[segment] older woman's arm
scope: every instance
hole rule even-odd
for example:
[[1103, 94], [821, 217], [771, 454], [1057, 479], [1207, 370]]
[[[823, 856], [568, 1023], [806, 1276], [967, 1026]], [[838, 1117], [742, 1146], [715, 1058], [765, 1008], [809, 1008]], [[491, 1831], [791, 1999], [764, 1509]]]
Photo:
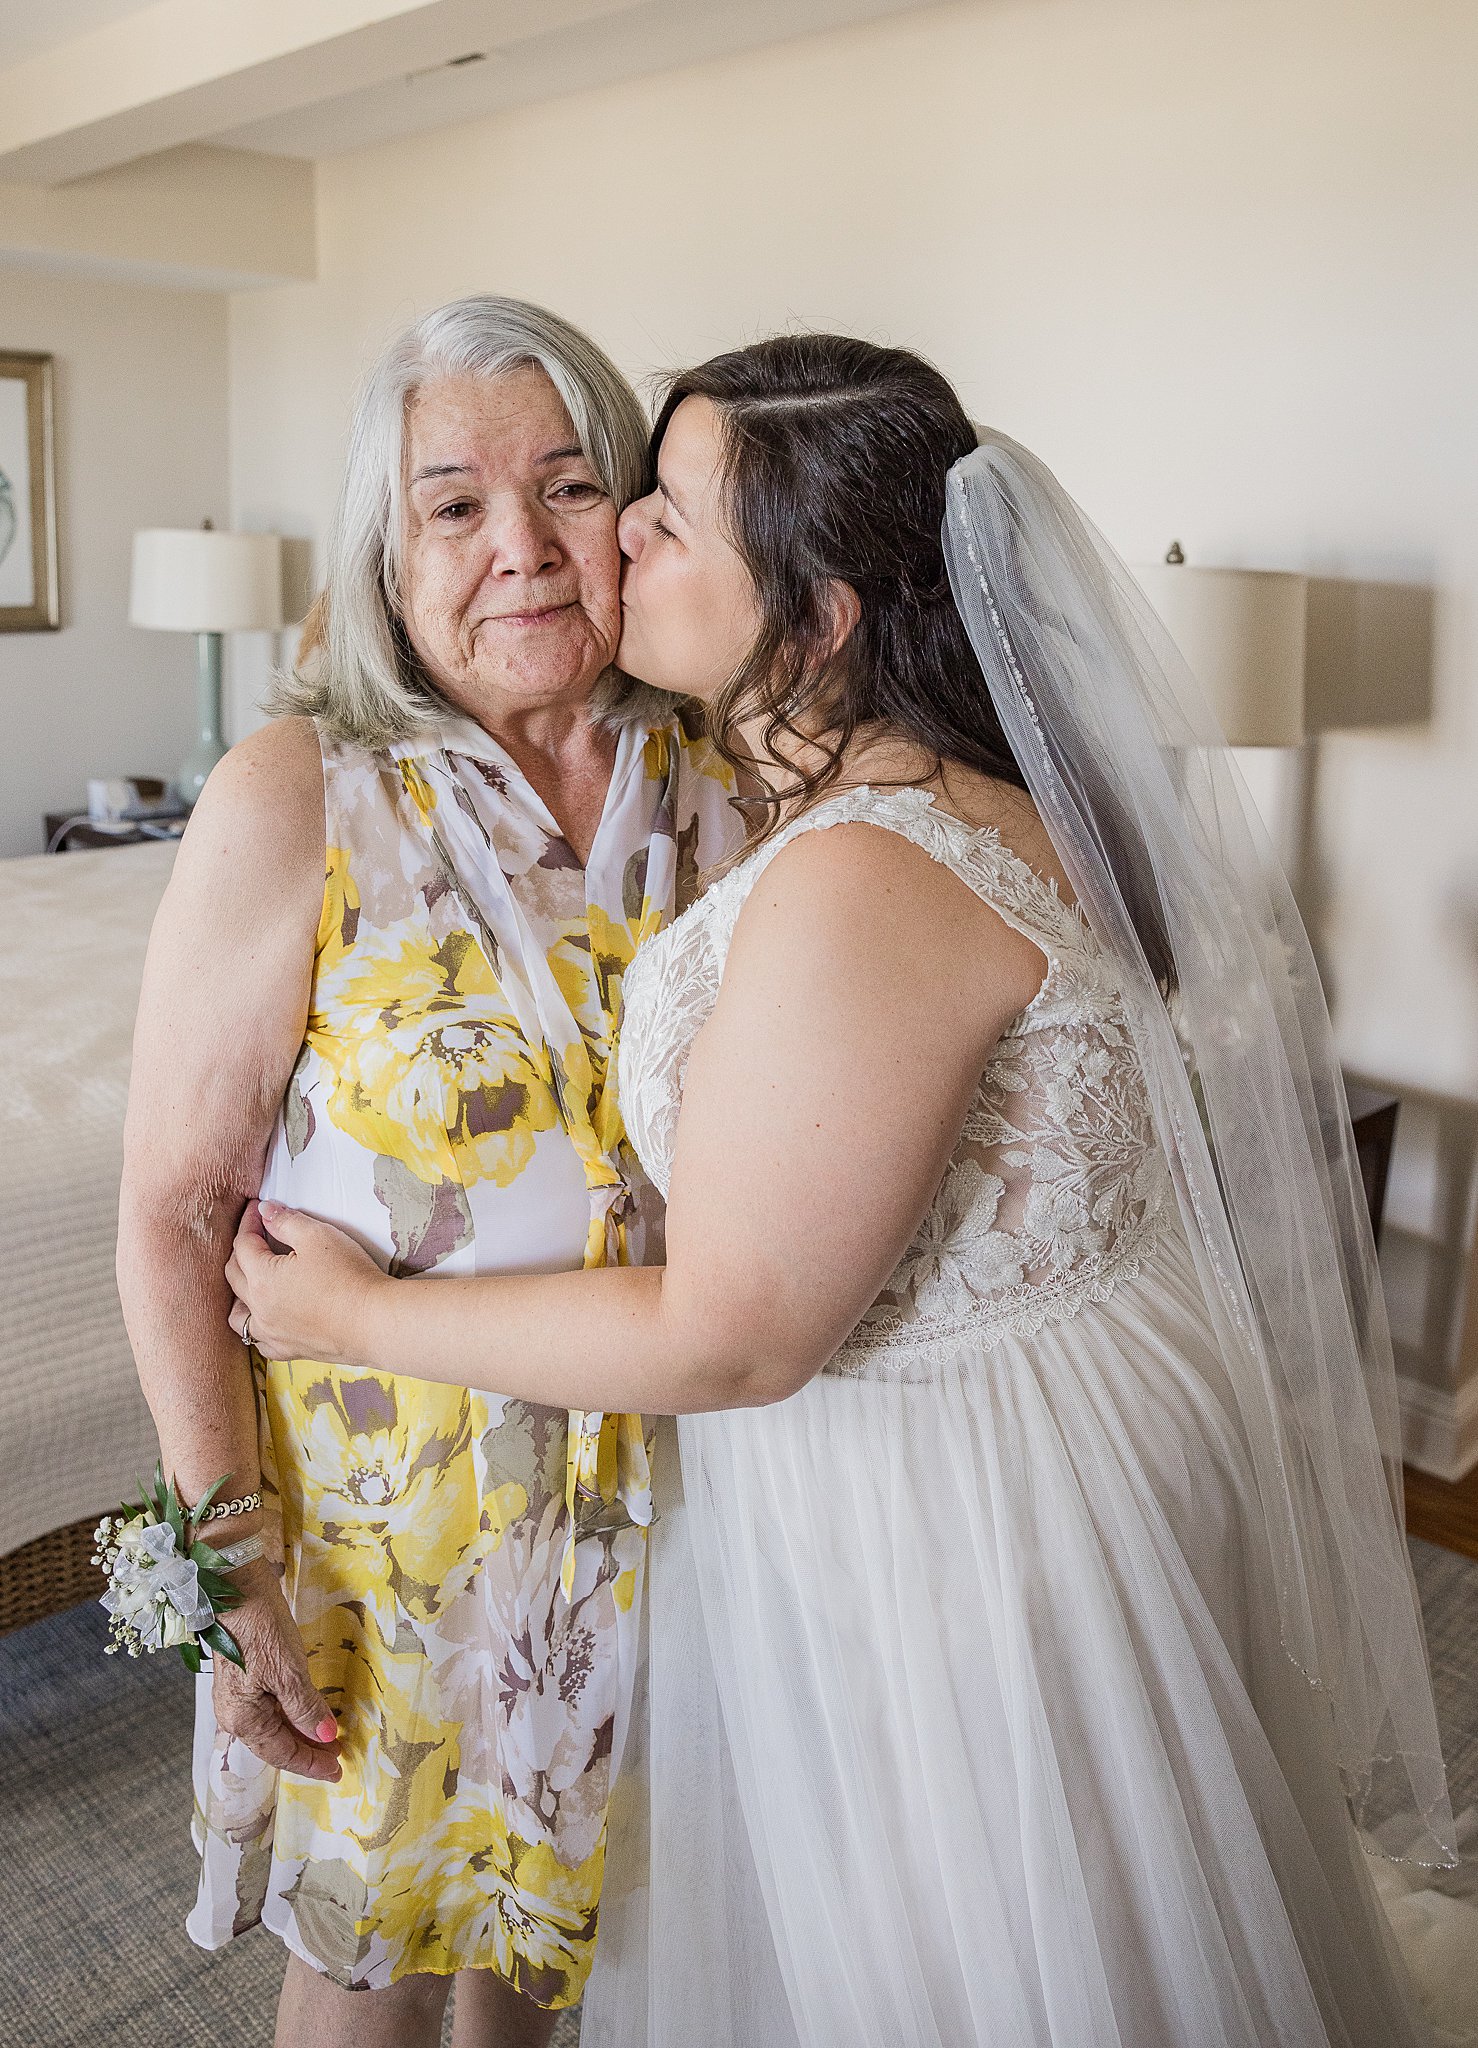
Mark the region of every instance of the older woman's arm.
[[[225, 1322], [230, 1300], [221, 1272], [242, 1208], [257, 1191], [275, 1117], [303, 1039], [324, 872], [323, 784], [316, 733], [307, 720], [283, 720], [243, 741], [216, 769], [195, 808], [150, 939], [135, 1038], [120, 1206], [118, 1282], [140, 1379], [158, 1431], [163, 1465], [188, 1505], [225, 1474], [221, 1499], [246, 1496], [259, 1486], [257, 1413], [248, 1360]], [[264, 1559], [241, 1569], [236, 1583], [246, 1597], [227, 1622], [246, 1659], [245, 1671], [215, 1659], [215, 1701], [218, 1721], [268, 1762], [316, 1776], [337, 1776], [331, 1712], [310, 1682], [302, 1647], [273, 1570]], [[231, 1519], [232, 1538], [253, 1533], [260, 1515]]]
[[340, 1232], [290, 1211], [264, 1210], [266, 1230], [294, 1255], [275, 1257], [249, 1211], [228, 1275], [259, 1326], [332, 1348], [320, 1355], [577, 1408], [678, 1413], [775, 1402], [795, 1392], [831, 1358], [890, 1276], [933, 1198], [991, 1047], [1040, 986], [1045, 958], [951, 874], [901, 838], [863, 823], [802, 836], [773, 860], [741, 913], [714, 1013], [695, 1040], [687, 1068], [667, 1224], [667, 1267], [536, 1276], [428, 1276], [390, 1281]]

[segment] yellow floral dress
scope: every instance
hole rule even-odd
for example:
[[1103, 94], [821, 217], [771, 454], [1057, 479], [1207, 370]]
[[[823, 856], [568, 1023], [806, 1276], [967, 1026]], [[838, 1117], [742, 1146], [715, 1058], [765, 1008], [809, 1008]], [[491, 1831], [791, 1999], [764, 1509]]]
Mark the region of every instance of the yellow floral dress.
[[[644, 1434], [638, 1418], [586, 1415], [314, 1362], [256, 1358], [269, 1529], [316, 1683], [339, 1716], [344, 1770], [338, 1785], [275, 1772], [215, 1728], [207, 1680], [197, 1695], [195, 1838], [203, 1863], [189, 1934], [210, 1949], [259, 1922], [341, 1985], [376, 1989], [407, 1973], [490, 1968], [547, 2008], [576, 2002], [593, 1959], [611, 1778], [625, 1738], [649, 1505]], [[450, 717], [433, 737], [373, 753], [323, 740], [328, 852], [307, 1032], [269, 1154], [262, 1192], [347, 1227], [394, 1272], [561, 1269], [660, 1256], [661, 1204], [627, 1144], [616, 1107], [614, 1054], [623, 973], [639, 943], [669, 922], [735, 838], [729, 771], [679, 720], [620, 722], [615, 769], [595, 843], [584, 868], [511, 758], [471, 722]]]

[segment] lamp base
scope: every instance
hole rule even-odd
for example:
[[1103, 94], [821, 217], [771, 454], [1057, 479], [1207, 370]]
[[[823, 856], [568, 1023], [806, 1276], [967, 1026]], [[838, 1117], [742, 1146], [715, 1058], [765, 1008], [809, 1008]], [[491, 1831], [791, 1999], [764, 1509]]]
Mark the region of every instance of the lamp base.
[[212, 770], [227, 750], [219, 741], [210, 749], [203, 743], [194, 748], [181, 765], [173, 785], [174, 792], [185, 806], [192, 809]]
[[193, 807], [211, 771], [227, 750], [221, 734], [222, 712], [222, 654], [223, 636], [217, 632], [203, 632], [198, 635], [197, 706], [198, 741], [181, 765], [174, 782], [175, 793], [187, 807]]

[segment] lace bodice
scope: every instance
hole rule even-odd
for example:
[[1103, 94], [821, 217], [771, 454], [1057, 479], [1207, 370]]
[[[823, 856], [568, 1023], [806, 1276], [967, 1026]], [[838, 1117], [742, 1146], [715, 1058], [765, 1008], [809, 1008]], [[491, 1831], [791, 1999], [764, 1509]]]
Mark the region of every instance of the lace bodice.
[[721, 877], [691, 909], [642, 947], [627, 972], [619, 1073], [623, 1119], [647, 1171], [664, 1195], [668, 1192], [684, 1076], [691, 1045], [715, 1004], [733, 931], [747, 895], [771, 858], [802, 831], [864, 821], [896, 831], [949, 868], [1047, 956], [1048, 972], [1035, 998], [997, 1043], [927, 1216], [891, 1278], [830, 1369], [854, 1372], [945, 1346], [1031, 1333], [1107, 1296], [1138, 1264], [1174, 1211], [1168, 1172], [1154, 1132], [1142, 1072], [1127, 1030], [1118, 976], [1079, 912], [1003, 845], [994, 829], [976, 829], [938, 808], [924, 790], [863, 787], [821, 802]]

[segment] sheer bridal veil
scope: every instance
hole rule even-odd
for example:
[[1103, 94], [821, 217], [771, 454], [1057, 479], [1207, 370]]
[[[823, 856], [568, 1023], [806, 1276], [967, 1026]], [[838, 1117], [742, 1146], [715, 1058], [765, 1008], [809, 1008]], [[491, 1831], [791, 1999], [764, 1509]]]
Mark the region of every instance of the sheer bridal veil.
[[1087, 919], [1125, 968], [1132, 1026], [1202, 1286], [1235, 1387], [1277, 1566], [1280, 1627], [1285, 1650], [1329, 1702], [1348, 1794], [1357, 1818], [1404, 1816], [1411, 1859], [1448, 1866], [1457, 1858], [1418, 1605], [1404, 1540], [1394, 1368], [1372, 1241], [1328, 1014], [1306, 934], [1285, 879], [1209, 708], [1131, 575], [1042, 464], [1008, 438], [984, 431], [979, 447], [949, 472], [944, 540], [953, 590], [1003, 727]]

